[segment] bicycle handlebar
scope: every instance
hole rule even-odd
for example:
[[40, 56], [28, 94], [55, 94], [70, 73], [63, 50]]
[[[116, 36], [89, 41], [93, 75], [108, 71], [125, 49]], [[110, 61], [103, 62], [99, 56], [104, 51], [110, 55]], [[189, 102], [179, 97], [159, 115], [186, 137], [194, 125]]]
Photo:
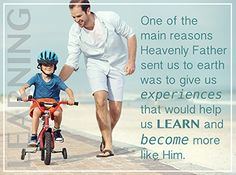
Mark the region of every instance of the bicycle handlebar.
[[[45, 106], [45, 105], [49, 105], [54, 108], [52, 109], [54, 110], [50, 110], [52, 113], [55, 112], [60, 105], [63, 104], [69, 105], [68, 102], [69, 101], [61, 101], [57, 103], [43, 102], [39, 102], [35, 99], [31, 96], [33, 95], [29, 95], [28, 97], [28, 101], [32, 101], [36, 103], [36, 104], [40, 110], [40, 111], [45, 112], [45, 109], [41, 108]], [[17, 97], [17, 101], [22, 101], [22, 98], [21, 97]], [[74, 102], [73, 106], [74, 105], [78, 106], [79, 102]]]

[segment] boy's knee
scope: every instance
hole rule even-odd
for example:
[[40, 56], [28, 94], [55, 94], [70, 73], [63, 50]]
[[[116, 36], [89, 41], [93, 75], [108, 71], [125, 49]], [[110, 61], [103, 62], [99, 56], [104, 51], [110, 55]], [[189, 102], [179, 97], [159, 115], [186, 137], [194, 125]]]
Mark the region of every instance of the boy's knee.
[[36, 117], [40, 117], [41, 113], [41, 111], [37, 108], [35, 108], [33, 112], [33, 116]]
[[54, 117], [60, 117], [62, 115], [62, 111], [58, 110], [53, 113]]

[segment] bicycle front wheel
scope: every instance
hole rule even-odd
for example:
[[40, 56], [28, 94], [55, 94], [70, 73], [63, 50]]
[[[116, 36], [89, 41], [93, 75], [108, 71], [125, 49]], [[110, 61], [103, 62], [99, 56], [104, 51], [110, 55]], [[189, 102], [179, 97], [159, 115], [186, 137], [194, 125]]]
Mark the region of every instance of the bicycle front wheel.
[[47, 165], [49, 165], [51, 161], [51, 154], [52, 150], [51, 145], [52, 137], [50, 132], [46, 132], [45, 135], [45, 141], [44, 145], [45, 151], [45, 156], [44, 163]]

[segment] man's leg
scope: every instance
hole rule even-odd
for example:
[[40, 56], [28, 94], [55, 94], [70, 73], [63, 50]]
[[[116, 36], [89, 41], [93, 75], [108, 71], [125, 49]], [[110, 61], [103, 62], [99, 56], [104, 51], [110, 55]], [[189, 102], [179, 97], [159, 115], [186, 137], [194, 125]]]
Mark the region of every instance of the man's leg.
[[124, 75], [119, 71], [115, 68], [111, 68], [108, 77], [108, 84], [107, 82], [108, 87], [109, 107], [109, 111], [111, 119], [111, 129], [113, 130], [119, 120], [122, 108], [123, 91], [124, 85]]
[[95, 104], [96, 106], [96, 115], [99, 127], [100, 130], [104, 140], [106, 144], [104, 150], [112, 150], [112, 144], [111, 127], [111, 119], [109, 114], [108, 107], [107, 99], [108, 95], [106, 91], [102, 90], [103, 91], [98, 91], [94, 93]]
[[120, 117], [122, 106], [122, 102], [118, 101], [109, 101], [109, 109], [111, 121], [111, 128], [112, 132], [117, 123]]
[[[122, 102], [118, 101], [111, 101], [110, 99], [109, 104], [109, 111], [111, 122], [111, 132], [112, 132], [120, 117], [122, 105]], [[105, 142], [102, 136], [102, 141], [100, 145], [100, 149], [101, 153], [103, 151], [105, 146]]]

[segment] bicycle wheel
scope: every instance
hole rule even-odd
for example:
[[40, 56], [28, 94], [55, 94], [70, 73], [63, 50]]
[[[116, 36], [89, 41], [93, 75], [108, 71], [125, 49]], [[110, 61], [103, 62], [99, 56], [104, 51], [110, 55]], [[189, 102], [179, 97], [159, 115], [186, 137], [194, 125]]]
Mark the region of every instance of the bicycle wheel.
[[67, 152], [66, 148], [63, 148], [62, 150], [62, 154], [64, 159], [67, 159]]
[[[45, 157], [45, 148], [43, 147], [43, 149], [41, 149], [41, 161], [44, 161]], [[39, 148], [41, 144], [41, 143], [42, 141], [44, 146], [45, 140], [45, 137], [43, 137], [41, 141], [40, 139]]]
[[41, 151], [41, 160], [44, 161], [45, 157], [45, 151], [44, 147]]
[[21, 160], [24, 160], [26, 153], [26, 149], [22, 149], [21, 156]]
[[45, 146], [44, 144], [45, 152], [45, 156], [44, 163], [47, 165], [49, 165], [51, 160], [51, 151], [52, 153], [51, 143], [52, 139], [51, 134], [50, 132], [46, 132], [45, 135], [45, 144], [44, 142]]

